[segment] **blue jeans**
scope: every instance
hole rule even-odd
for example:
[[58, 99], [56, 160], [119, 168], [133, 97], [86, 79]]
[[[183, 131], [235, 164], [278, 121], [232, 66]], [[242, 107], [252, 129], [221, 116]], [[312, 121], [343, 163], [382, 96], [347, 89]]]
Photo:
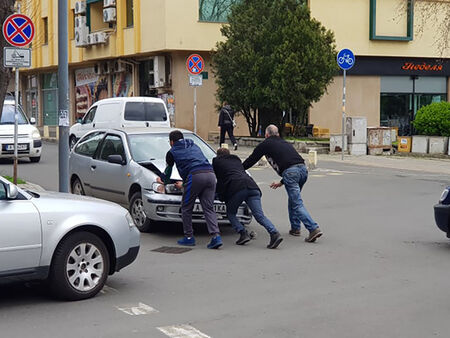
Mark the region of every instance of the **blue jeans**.
[[318, 226], [316, 222], [312, 218], [304, 206], [301, 196], [301, 191], [308, 178], [308, 172], [305, 165], [294, 165], [283, 172], [282, 176], [284, 185], [288, 195], [288, 205], [289, 217], [292, 229], [300, 229], [302, 222], [308, 231], [314, 231]]
[[243, 225], [239, 221], [236, 216], [239, 207], [244, 200], [246, 202], [257, 222], [261, 225], [271, 234], [277, 233], [278, 231], [272, 223], [264, 214], [262, 208], [260, 191], [256, 189], [243, 189], [234, 195], [230, 200], [226, 202], [227, 210], [227, 215], [233, 228], [234, 228], [237, 233], [245, 229]]

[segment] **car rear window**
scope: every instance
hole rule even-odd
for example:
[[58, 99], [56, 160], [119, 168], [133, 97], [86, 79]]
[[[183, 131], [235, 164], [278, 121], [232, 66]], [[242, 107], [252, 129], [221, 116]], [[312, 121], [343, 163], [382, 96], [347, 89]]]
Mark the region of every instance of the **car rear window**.
[[125, 108], [125, 112], [124, 119], [130, 121], [166, 121], [167, 117], [165, 109], [163, 103], [153, 102], [127, 102]]

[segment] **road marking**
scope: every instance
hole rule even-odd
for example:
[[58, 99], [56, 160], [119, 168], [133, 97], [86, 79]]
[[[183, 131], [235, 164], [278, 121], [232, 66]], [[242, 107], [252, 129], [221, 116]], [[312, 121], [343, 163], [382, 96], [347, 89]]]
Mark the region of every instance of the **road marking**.
[[211, 337], [203, 333], [191, 326], [189, 325], [184, 324], [180, 325], [176, 325], [163, 327], [158, 327], [157, 329], [168, 336], [174, 338], [211, 338]]
[[314, 174], [310, 175], [310, 177], [326, 177], [326, 175], [317, 174]]
[[116, 306], [117, 309], [127, 314], [132, 316], [139, 315], [144, 315], [152, 313], [158, 313], [159, 311], [143, 303], [138, 303], [138, 305], [136, 306], [126, 306], [122, 307]]
[[332, 172], [328, 173], [328, 175], [334, 176], [338, 176], [345, 175], [343, 173], [339, 172]]
[[104, 285], [103, 289], [99, 292], [103, 294], [117, 293], [119, 292], [118, 290], [113, 288], [106, 285]]

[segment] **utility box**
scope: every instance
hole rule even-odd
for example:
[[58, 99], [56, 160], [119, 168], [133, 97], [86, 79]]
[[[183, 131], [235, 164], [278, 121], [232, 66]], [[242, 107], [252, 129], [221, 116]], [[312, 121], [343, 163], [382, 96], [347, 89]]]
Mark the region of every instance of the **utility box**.
[[367, 144], [365, 143], [357, 143], [353, 144], [348, 144], [350, 155], [356, 155], [358, 156], [367, 154]]
[[398, 139], [398, 151], [400, 152], [404, 152], [408, 153], [411, 152], [412, 141], [410, 136], [399, 136]]
[[348, 136], [348, 143], [351, 144], [358, 144], [356, 143], [363, 144], [361, 143], [367, 144], [367, 117], [347, 117], [346, 122], [346, 132]]
[[[332, 134], [334, 135], [330, 135], [330, 153], [339, 152], [343, 151], [342, 150], [342, 134]], [[344, 135], [344, 152], [346, 152], [348, 148], [347, 141], [347, 135]]]
[[415, 135], [414, 135], [412, 139], [412, 152], [414, 153], [427, 154], [428, 152], [429, 140], [429, 136]]
[[378, 155], [382, 154], [386, 152], [392, 152], [392, 129], [387, 127], [367, 127], [368, 139], [368, 147], [370, 155]]
[[447, 154], [449, 138], [448, 137], [436, 136], [431, 136], [429, 139], [429, 153], [432, 154]]

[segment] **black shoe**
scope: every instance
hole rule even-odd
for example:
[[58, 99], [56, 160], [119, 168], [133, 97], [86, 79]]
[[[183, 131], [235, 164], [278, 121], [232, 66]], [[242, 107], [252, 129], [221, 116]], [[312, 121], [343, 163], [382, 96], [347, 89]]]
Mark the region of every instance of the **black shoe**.
[[267, 244], [267, 248], [272, 249], [274, 249], [278, 247], [279, 245], [283, 240], [281, 237], [280, 233], [276, 232], [277, 233], [270, 234], [270, 241], [268, 245]]
[[234, 150], [236, 151], [238, 148], [237, 142], [235, 145], [234, 143]]
[[251, 239], [251, 238], [248, 233], [247, 230], [244, 230], [240, 231], [240, 236], [238, 240], [236, 242], [237, 245], [243, 245], [250, 241]]

